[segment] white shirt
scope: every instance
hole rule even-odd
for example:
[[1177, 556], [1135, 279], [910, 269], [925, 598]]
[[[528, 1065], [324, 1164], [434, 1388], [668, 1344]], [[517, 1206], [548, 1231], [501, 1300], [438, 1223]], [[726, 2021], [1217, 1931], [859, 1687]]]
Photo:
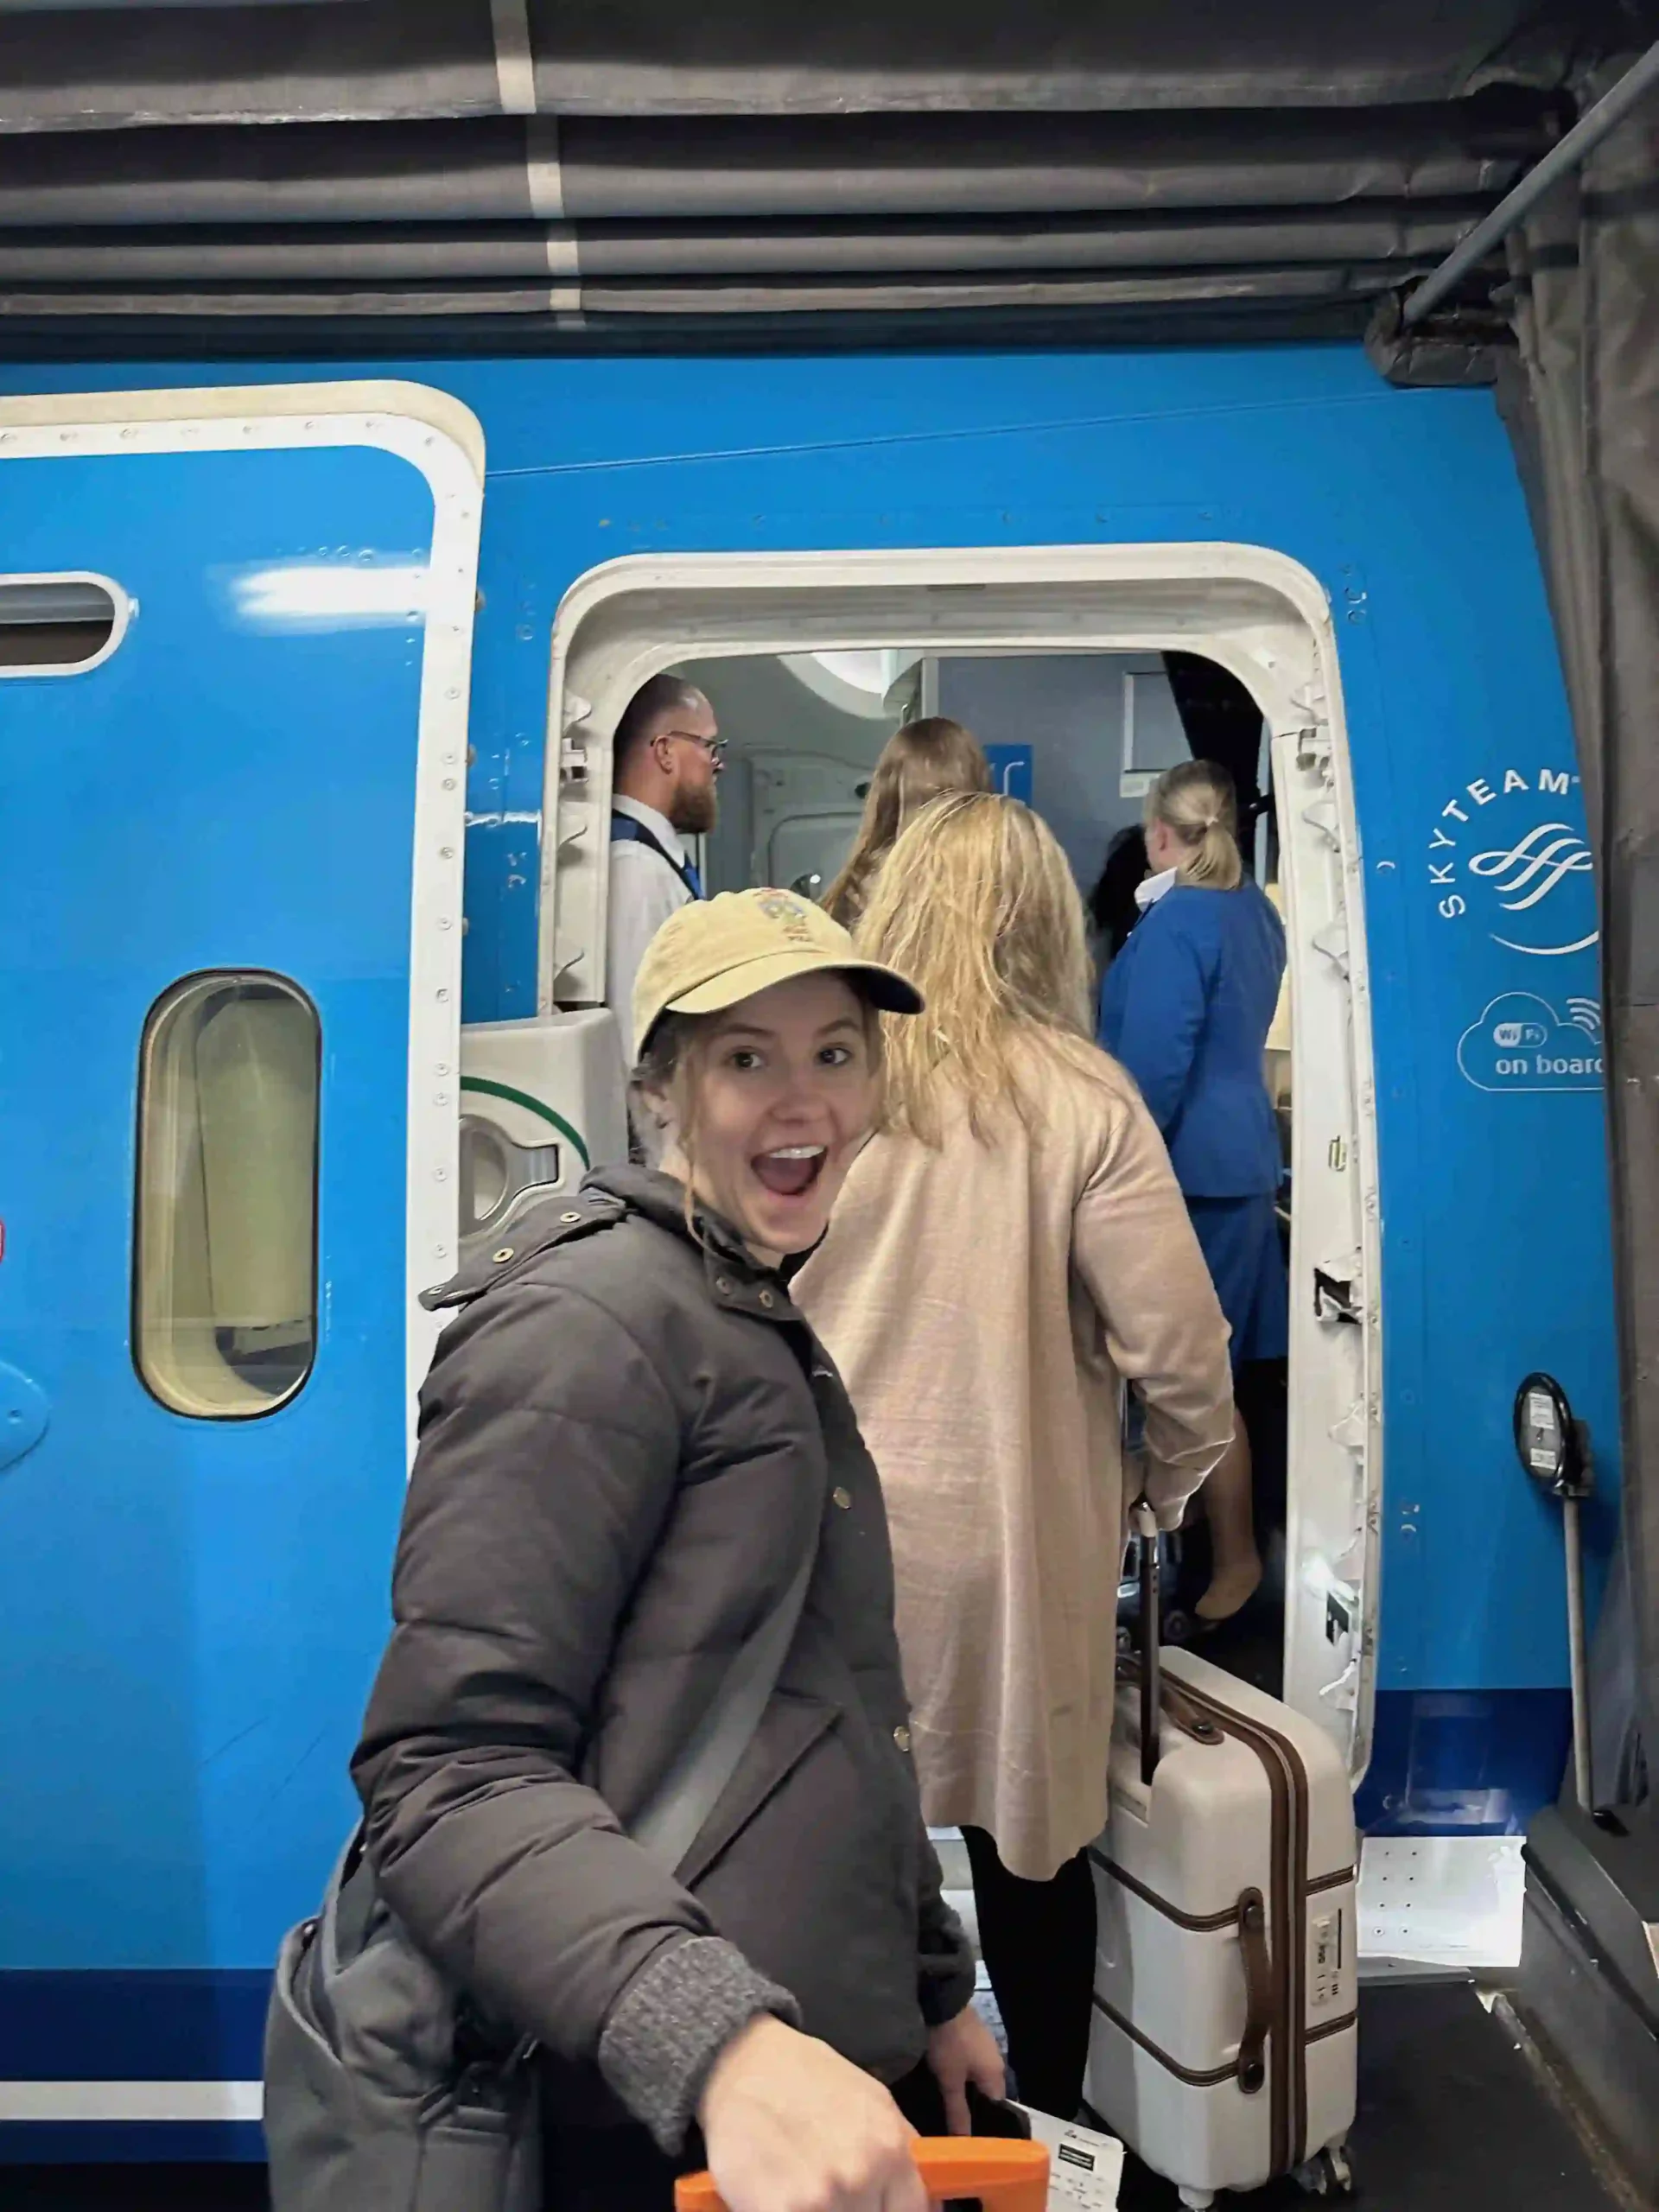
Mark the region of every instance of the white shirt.
[[1135, 887], [1135, 899], [1137, 907], [1143, 912], [1164, 896], [1175, 884], [1179, 870], [1173, 868], [1146, 878]]
[[[610, 844], [606, 996], [617, 1020], [626, 1065], [633, 1065], [632, 999], [635, 980], [646, 948], [662, 924], [691, 899], [683, 877], [649, 845], [630, 839]], [[613, 795], [612, 810], [636, 819], [679, 864], [688, 857], [683, 840], [664, 815], [646, 804], [623, 795]]]

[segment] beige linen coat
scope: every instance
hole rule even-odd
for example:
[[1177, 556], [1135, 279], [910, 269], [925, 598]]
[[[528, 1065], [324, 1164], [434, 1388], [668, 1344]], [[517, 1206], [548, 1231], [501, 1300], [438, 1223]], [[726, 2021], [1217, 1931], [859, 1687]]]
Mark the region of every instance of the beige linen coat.
[[912, 1738], [929, 1824], [984, 1827], [1014, 1875], [1047, 1879], [1104, 1826], [1123, 1516], [1119, 1380], [1135, 1382], [1146, 1402], [1149, 1494], [1166, 1527], [1226, 1447], [1234, 1424], [1227, 1329], [1161, 1139], [1128, 1075], [1104, 1061], [1109, 1087], [1046, 1063], [1033, 1084], [1043, 1110], [1028, 1128], [1010, 1115], [995, 1145], [979, 1143], [957, 1109], [938, 1152], [909, 1137], [876, 1137], [853, 1166], [825, 1242], [791, 1286], [838, 1364], [883, 1481], [897, 1573], [898, 1626], [912, 1713]]

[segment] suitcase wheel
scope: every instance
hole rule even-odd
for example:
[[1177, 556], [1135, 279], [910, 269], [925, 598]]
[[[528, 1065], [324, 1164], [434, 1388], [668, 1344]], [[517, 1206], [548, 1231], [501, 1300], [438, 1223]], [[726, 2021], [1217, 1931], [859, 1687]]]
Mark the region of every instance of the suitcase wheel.
[[1295, 2171], [1294, 2179], [1305, 2193], [1323, 2196], [1352, 2195], [1354, 2188], [1351, 2164], [1345, 2146], [1338, 2145], [1328, 2147]]

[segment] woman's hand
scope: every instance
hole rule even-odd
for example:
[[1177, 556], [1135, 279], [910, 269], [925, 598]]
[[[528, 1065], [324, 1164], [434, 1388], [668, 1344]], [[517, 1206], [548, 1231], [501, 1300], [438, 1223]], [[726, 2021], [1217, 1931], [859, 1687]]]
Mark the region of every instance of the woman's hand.
[[886, 2088], [821, 2042], [794, 2031], [772, 2017], [754, 2019], [724, 2049], [711, 2071], [698, 2107], [709, 2170], [729, 2212], [927, 2212], [928, 2201], [911, 2152], [915, 2136]]
[[930, 2032], [928, 2063], [942, 2090], [950, 2133], [967, 2135], [972, 2132], [966, 2093], [967, 2085], [971, 2082], [988, 2099], [1001, 2100], [1006, 2093], [1005, 2063], [989, 2030], [971, 2003], [953, 2019]]

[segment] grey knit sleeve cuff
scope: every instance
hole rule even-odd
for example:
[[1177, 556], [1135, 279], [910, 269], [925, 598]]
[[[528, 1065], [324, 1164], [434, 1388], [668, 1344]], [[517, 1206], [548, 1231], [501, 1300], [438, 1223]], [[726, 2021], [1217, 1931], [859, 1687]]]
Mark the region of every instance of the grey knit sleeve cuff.
[[680, 2150], [708, 2076], [719, 2054], [753, 2018], [767, 2012], [798, 2027], [799, 2011], [791, 1994], [755, 1971], [735, 1947], [718, 1937], [693, 1937], [664, 1945], [633, 1978], [609, 2016], [598, 2048], [599, 2065], [609, 2087], [667, 2153]]
[[918, 1998], [924, 2022], [930, 2031], [954, 2020], [973, 2001], [976, 1982], [976, 1963], [963, 1937], [963, 1955], [954, 1961], [925, 1959], [918, 1982]]

